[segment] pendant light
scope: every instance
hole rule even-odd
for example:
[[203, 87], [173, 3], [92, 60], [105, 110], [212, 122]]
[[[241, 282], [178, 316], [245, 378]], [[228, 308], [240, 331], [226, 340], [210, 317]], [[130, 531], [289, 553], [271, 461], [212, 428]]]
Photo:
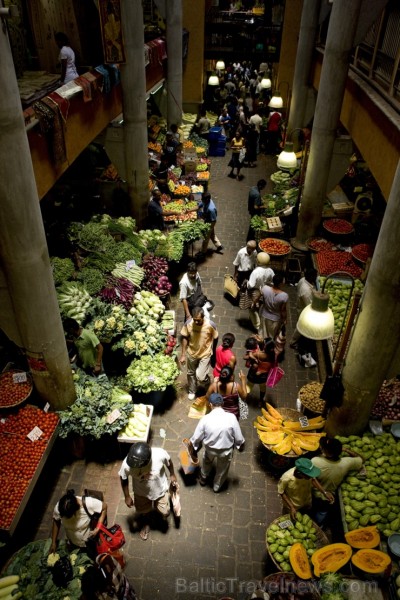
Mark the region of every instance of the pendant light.
[[266, 76], [265, 75], [262, 79], [260, 84], [262, 89], [270, 89], [272, 86], [271, 80]]
[[306, 338], [314, 340], [322, 340], [332, 338], [334, 331], [334, 317], [332, 311], [328, 306], [329, 300], [329, 295], [321, 292], [313, 291], [312, 303], [302, 310], [296, 326], [299, 333]]
[[216, 69], [220, 71], [224, 71], [225, 69], [225, 65], [224, 61], [220, 60], [216, 62]]
[[285, 142], [284, 150], [280, 153], [277, 161], [277, 165], [279, 169], [284, 170], [289, 170], [297, 168], [297, 158], [295, 153], [293, 149], [293, 142]]
[[283, 107], [283, 100], [279, 91], [274, 91], [271, 99], [269, 103], [268, 102], [268, 107], [276, 109], [279, 109]]
[[208, 85], [213, 86], [218, 86], [219, 84], [219, 80], [218, 76], [214, 73], [212, 74], [211, 74], [208, 80]]

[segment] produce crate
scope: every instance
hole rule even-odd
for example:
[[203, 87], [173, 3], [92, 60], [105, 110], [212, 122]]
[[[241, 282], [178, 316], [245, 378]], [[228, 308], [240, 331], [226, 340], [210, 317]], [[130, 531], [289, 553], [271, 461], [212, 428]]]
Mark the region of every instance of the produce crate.
[[267, 217], [266, 221], [267, 221], [268, 232], [275, 232], [282, 231], [282, 225], [281, 221], [279, 217]]
[[[119, 433], [117, 437], [118, 442], [127, 443], [131, 443], [140, 441], [147, 442], [148, 440], [151, 424], [151, 420], [153, 415], [154, 407], [151, 405], [146, 405], [146, 413], [149, 420], [145, 434], [140, 438], [134, 438], [122, 436]], [[134, 411], [132, 411], [133, 415]]]
[[[58, 435], [59, 424], [57, 423], [53, 432], [47, 441], [47, 444], [37, 465], [33, 476], [27, 486], [24, 494], [8, 528], [0, 528], [0, 536], [2, 539], [6, 539], [10, 536], [12, 536], [25, 509], [29, 501], [38, 479], [47, 460], [56, 439], [57, 439]], [[27, 405], [23, 408], [32, 408], [38, 411], [38, 415], [44, 411], [32, 405]], [[15, 465], [18, 465], [19, 457], [16, 456], [15, 461]], [[0, 436], [0, 441], [1, 443], [2, 434]], [[39, 417], [38, 419], [38, 424], [40, 425]], [[0, 467], [0, 473], [1, 471], [1, 465]]]

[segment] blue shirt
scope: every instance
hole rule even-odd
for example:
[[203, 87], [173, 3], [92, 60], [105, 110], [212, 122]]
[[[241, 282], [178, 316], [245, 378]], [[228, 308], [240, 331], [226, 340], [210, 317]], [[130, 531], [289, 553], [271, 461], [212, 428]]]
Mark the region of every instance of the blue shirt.
[[199, 210], [200, 214], [206, 223], [212, 223], [217, 221], [217, 209], [213, 201], [211, 199], [208, 204], [204, 204], [202, 201], [199, 206]]

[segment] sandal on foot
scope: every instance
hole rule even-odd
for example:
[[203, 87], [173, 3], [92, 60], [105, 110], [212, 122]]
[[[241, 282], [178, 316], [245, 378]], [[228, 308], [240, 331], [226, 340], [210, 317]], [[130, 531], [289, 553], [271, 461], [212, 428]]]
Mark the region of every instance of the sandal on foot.
[[142, 540], [145, 541], [147, 540], [150, 532], [150, 528], [149, 525], [145, 525], [142, 529], [139, 534]]

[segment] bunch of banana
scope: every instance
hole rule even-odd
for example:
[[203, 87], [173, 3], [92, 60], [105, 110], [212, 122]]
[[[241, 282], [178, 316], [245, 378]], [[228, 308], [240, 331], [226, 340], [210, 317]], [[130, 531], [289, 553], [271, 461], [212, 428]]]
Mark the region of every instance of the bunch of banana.
[[302, 427], [300, 421], [286, 420], [280, 412], [266, 402], [267, 411], [262, 407], [262, 416], [258, 416], [254, 424], [261, 442], [271, 447], [272, 450], [278, 454], [283, 455], [292, 452], [298, 455], [318, 449], [320, 439], [326, 433], [315, 433], [303, 432], [309, 430], [322, 429], [326, 421], [320, 417], [309, 419], [307, 427]]

